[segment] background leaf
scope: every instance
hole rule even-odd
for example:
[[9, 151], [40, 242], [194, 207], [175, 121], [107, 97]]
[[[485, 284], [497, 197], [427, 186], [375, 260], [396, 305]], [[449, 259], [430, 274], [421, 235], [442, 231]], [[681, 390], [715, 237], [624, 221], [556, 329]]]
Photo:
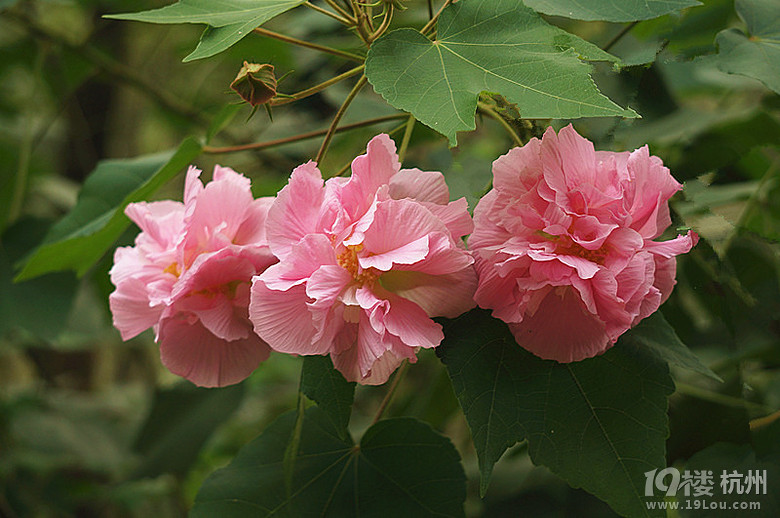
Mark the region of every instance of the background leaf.
[[646, 509], [643, 499], [644, 472], [665, 466], [665, 442], [667, 435], [667, 398], [674, 390], [667, 365], [627, 343], [619, 343], [602, 355], [584, 361], [565, 364], [540, 359], [518, 346], [505, 324], [492, 318], [487, 311], [475, 310], [457, 319], [445, 328], [445, 340], [437, 350], [451, 377], [455, 391], [469, 423], [480, 464], [482, 493], [486, 490], [494, 464], [509, 446], [524, 439], [528, 440], [529, 453], [534, 463], [545, 465], [575, 488], [582, 487], [605, 501], [618, 513], [633, 516], [652, 516], [665, 514]]
[[201, 145], [192, 138], [187, 138], [176, 151], [128, 159], [103, 161], [85, 182], [76, 206], [49, 231], [41, 246], [32, 253], [15, 280], [20, 281], [51, 272], [71, 269], [82, 275], [99, 259], [129, 225], [130, 221], [122, 212], [129, 203], [145, 200], [166, 182], [172, 178], [201, 153]]
[[739, 15], [746, 22], [749, 37], [737, 29], [727, 29], [718, 34], [716, 41], [719, 51], [717, 56], [719, 68], [724, 72], [748, 76], [759, 80], [776, 93], [780, 93], [780, 3], [775, 0], [736, 0], [735, 7]]
[[195, 462], [202, 447], [216, 429], [234, 413], [243, 399], [245, 391], [243, 383], [219, 389], [208, 389], [196, 387], [188, 382], [183, 382], [173, 387], [156, 391], [152, 408], [136, 440], [135, 450], [143, 456], [143, 461], [135, 470], [132, 478], [155, 477], [164, 473], [171, 473], [183, 477]]
[[334, 427], [344, 439], [348, 436], [347, 428], [349, 424], [356, 383], [346, 381], [341, 373], [334, 369], [329, 356], [305, 356], [304, 361], [301, 384], [301, 390], [308, 398], [316, 402], [318, 406], [323, 410], [330, 419]]
[[186, 57], [184, 61], [190, 61], [214, 55], [228, 48], [244, 37], [257, 27], [278, 15], [302, 4], [306, 0], [180, 0], [179, 2], [157, 9], [135, 13], [116, 14], [105, 16], [109, 18], [163, 24], [192, 23], [205, 23], [216, 29], [206, 29], [195, 51]]
[[661, 313], [657, 312], [644, 319], [621, 338], [622, 341], [632, 341], [652, 351], [665, 361], [683, 368], [697, 372], [718, 381], [723, 380], [705, 365], [701, 361], [680, 339]]
[[456, 451], [448, 439], [435, 432], [426, 424], [411, 418], [381, 420], [367, 430], [359, 446], [339, 437], [327, 416], [317, 407], [306, 410], [291, 492], [287, 495], [284, 482], [282, 458], [296, 419], [295, 412], [285, 414], [267, 428], [262, 435], [244, 447], [227, 467], [217, 471], [204, 482], [190, 514], [192, 518], [219, 516], [225, 518], [252, 516], [307, 517], [385, 517], [391, 509], [394, 516], [415, 517], [456, 517], [464, 515], [462, 507], [465, 499], [465, 477]]
[[401, 29], [388, 33], [371, 45], [366, 62], [366, 75], [377, 93], [393, 106], [412, 113], [420, 121], [448, 137], [451, 145], [457, 144], [457, 132], [475, 129], [474, 115], [479, 93], [485, 91], [500, 93], [517, 106], [522, 118], [570, 118], [612, 116], [637, 117], [635, 112], [621, 108], [600, 93], [589, 75], [590, 67], [579, 59], [611, 61], [617, 60], [593, 45], [547, 23], [536, 13], [515, 0], [464, 0], [446, 8], [439, 19], [437, 36], [434, 43], [414, 29]]
[[585, 2], [574, 0], [524, 0], [525, 4], [537, 11], [545, 14], [590, 21], [628, 22], [655, 18], [688, 7], [702, 5], [698, 0], [589, 0]]

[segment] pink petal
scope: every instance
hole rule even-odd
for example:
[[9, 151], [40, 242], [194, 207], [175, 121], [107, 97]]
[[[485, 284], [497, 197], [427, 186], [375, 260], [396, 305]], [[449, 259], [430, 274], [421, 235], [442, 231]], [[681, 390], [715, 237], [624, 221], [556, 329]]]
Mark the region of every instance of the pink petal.
[[474, 225], [471, 217], [468, 212], [468, 204], [465, 198], [461, 198], [445, 205], [440, 205], [426, 202], [421, 204], [435, 216], [443, 222], [454, 239], [458, 239], [472, 233], [474, 229]]
[[394, 265], [413, 264], [425, 259], [429, 252], [428, 244], [429, 240], [428, 236], [423, 236], [416, 240], [402, 245], [397, 248], [388, 251], [365, 256], [360, 256], [358, 259], [360, 266], [365, 269], [371, 268], [375, 268], [382, 271], [389, 271]]
[[[420, 347], [429, 348], [438, 346], [443, 338], [442, 327], [433, 321], [420, 306], [404, 298], [375, 286], [374, 291], [379, 298], [387, 301], [383, 314], [379, 314], [379, 318], [386, 331], [397, 337], [406, 345], [410, 347]], [[357, 290], [359, 295], [368, 290]]]
[[400, 164], [397, 157], [395, 145], [388, 135], [380, 134], [373, 138], [367, 145], [367, 153], [354, 159], [351, 166], [352, 174], [348, 182], [343, 185], [339, 196], [344, 208], [353, 219], [358, 219], [369, 207], [380, 187], [389, 184], [391, 179], [400, 169]]
[[191, 322], [186, 318], [174, 317], [165, 320], [161, 323], [159, 337], [162, 363], [173, 373], [188, 379], [198, 386], [209, 387], [221, 387], [237, 383], [249, 376], [269, 355], [270, 351], [267, 345], [255, 335], [251, 334], [245, 339], [226, 341], [218, 338], [204, 328], [200, 322]]
[[241, 313], [245, 314], [246, 310], [240, 311], [227, 296], [220, 293], [207, 295], [199, 294], [190, 295], [176, 302], [174, 306], [175, 310], [184, 313], [190, 313], [196, 316], [207, 330], [218, 338], [229, 341], [247, 338], [251, 332], [251, 327], [245, 317], [242, 318]]
[[184, 205], [188, 207], [194, 207], [194, 202], [203, 190], [203, 185], [199, 178], [202, 172], [202, 171], [193, 166], [189, 166], [186, 176], [184, 192]]
[[266, 222], [268, 213], [275, 199], [274, 197], [263, 197], [254, 200], [247, 211], [244, 220], [236, 232], [232, 242], [241, 245], [267, 245], [266, 228]]
[[506, 195], [519, 197], [535, 189], [540, 179], [542, 168], [540, 153], [542, 141], [534, 137], [525, 146], [514, 148], [493, 162], [493, 173], [494, 177], [493, 184], [494, 189]]
[[253, 323], [255, 332], [275, 351], [305, 355], [312, 355], [323, 354], [329, 351], [331, 344], [323, 341], [315, 342], [314, 338], [317, 333], [308, 304], [313, 301], [307, 296], [303, 285], [296, 285], [285, 291], [278, 291], [269, 289], [260, 277], [256, 277], [251, 287], [251, 298], [249, 306], [249, 319]]
[[674, 239], [662, 242], [646, 241], [644, 249], [652, 253], [662, 257], [669, 258], [685, 253], [689, 252], [698, 241], [698, 234], [689, 230], [686, 235], [679, 235]]
[[415, 168], [413, 169], [402, 169], [390, 179], [390, 196], [394, 199], [410, 198], [422, 202], [427, 202], [439, 205], [447, 205], [449, 201], [449, 191], [442, 173], [438, 172], [422, 171]]
[[552, 128], [548, 128], [543, 137], [540, 154], [546, 183], [558, 193], [563, 193], [579, 187], [591, 186], [595, 184], [595, 151], [592, 143], [578, 134], [571, 124], [561, 129], [557, 135]]
[[115, 291], [110, 294], [109, 299], [110, 308], [113, 316], [113, 324], [119, 330], [123, 340], [129, 340], [157, 323], [162, 312], [163, 307], [150, 305], [146, 289], [146, 284], [139, 279], [129, 278], [118, 284]]
[[165, 249], [175, 246], [180, 238], [183, 231], [184, 205], [178, 202], [166, 200], [167, 201], [130, 203], [125, 209], [125, 213], [132, 221], [136, 223], [147, 236], [155, 241], [161, 248]]
[[317, 302], [313, 304], [320, 305], [330, 305], [334, 304], [339, 296], [353, 279], [349, 272], [345, 269], [339, 266], [333, 265], [323, 265], [316, 271], [311, 276], [306, 284], [306, 295]]
[[473, 299], [477, 284], [477, 276], [473, 267], [468, 267], [454, 273], [441, 275], [432, 275], [418, 272], [394, 270], [383, 274], [380, 279], [381, 284], [385, 289], [418, 305], [431, 317], [439, 317], [454, 318], [474, 307], [475, 303]]
[[289, 255], [292, 247], [306, 235], [316, 232], [324, 195], [323, 182], [320, 171], [315, 163], [310, 161], [296, 168], [293, 172], [288, 184], [278, 193], [275, 201], [268, 212], [266, 228], [269, 245], [274, 254], [281, 259]]
[[521, 323], [509, 325], [510, 329], [521, 346], [544, 359], [549, 359], [564, 363], [581, 360], [602, 353], [611, 345], [610, 340], [605, 332], [603, 322], [595, 315], [588, 311], [575, 290], [565, 287], [549, 291], [533, 314], [526, 314]]
[[285, 291], [295, 285], [304, 283], [318, 269], [324, 265], [337, 265], [336, 256], [330, 241], [324, 234], [310, 234], [303, 237], [300, 242], [292, 246], [290, 254], [283, 261], [268, 268], [262, 275], [263, 282], [271, 289], [279, 291]]

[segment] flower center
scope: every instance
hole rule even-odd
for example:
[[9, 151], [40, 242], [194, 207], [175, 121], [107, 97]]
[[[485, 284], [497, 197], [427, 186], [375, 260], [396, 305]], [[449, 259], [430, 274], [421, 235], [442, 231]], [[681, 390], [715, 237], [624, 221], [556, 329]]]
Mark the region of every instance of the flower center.
[[354, 280], [361, 286], [368, 284], [370, 288], [379, 277], [380, 272], [374, 268], [362, 269], [359, 264], [357, 255], [363, 248], [362, 244], [356, 245], [349, 245], [345, 247], [344, 251], [337, 255], [337, 263], [351, 274]]
[[595, 250], [588, 249], [568, 239], [563, 242], [559, 243], [556, 249], [556, 253], [564, 255], [570, 255], [580, 257], [598, 264], [602, 264], [608, 254], [608, 251], [605, 245]]
[[177, 262], [174, 262], [164, 269], [164, 273], [169, 273], [175, 276], [175, 277], [179, 277], [181, 273], [181, 272], [180, 268]]

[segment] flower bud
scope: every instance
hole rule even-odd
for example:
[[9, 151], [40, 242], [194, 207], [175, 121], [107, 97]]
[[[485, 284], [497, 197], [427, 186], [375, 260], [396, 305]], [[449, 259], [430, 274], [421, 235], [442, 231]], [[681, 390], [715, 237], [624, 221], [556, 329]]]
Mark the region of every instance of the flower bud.
[[274, 72], [274, 67], [270, 64], [256, 64], [245, 61], [238, 74], [230, 86], [236, 92], [246, 101], [253, 106], [256, 106], [268, 103], [276, 94], [277, 82]]

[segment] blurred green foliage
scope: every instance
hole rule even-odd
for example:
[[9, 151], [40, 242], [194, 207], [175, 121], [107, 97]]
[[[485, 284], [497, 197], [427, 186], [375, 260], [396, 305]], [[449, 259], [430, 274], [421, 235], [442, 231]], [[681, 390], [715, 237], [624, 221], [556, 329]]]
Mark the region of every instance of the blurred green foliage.
[[[82, 264], [84, 277], [59, 272], [12, 285], [19, 264], [76, 203], [79, 190], [98, 163], [173, 151], [188, 135], [217, 147], [270, 140], [325, 128], [350, 88], [341, 83], [298, 103], [273, 108], [273, 123], [262, 111], [252, 117], [228, 86], [245, 60], [275, 65], [282, 92], [297, 92], [353, 67], [344, 60], [253, 34], [212, 58], [183, 64], [203, 28], [189, 25], [153, 26], [105, 19], [104, 14], [159, 8], [169, 2], [158, 0], [8, 0], [0, 2], [0, 257], [0, 517], [177, 517], [186, 515], [202, 482], [277, 417], [295, 405], [301, 361], [276, 354], [241, 386], [216, 392], [182, 385], [161, 367], [151, 332], [123, 344], [112, 327], [106, 301], [112, 288], [107, 278], [114, 246], [131, 245], [135, 230], [127, 230], [94, 266]], [[741, 458], [776, 464], [777, 421], [780, 393], [780, 101], [771, 80], [733, 67], [732, 47], [721, 57], [725, 39], [775, 33], [743, 13], [728, 0], [703, 0], [703, 5], [638, 23], [611, 48], [623, 61], [623, 67], [598, 66], [594, 76], [599, 89], [620, 105], [632, 107], [643, 119], [581, 119], [575, 126], [601, 149], [624, 150], [648, 144], [686, 187], [673, 204], [675, 224], [691, 227], [703, 237], [696, 249], [678, 260], [678, 286], [661, 312], [677, 334], [724, 383], [673, 368], [676, 390], [670, 399], [667, 464], [698, 467], [710, 459], [736, 470]], [[473, 517], [534, 516], [610, 516], [613, 512], [602, 502], [531, 462], [524, 442], [510, 448], [495, 466], [486, 498], [479, 499], [479, 469], [469, 430], [443, 366], [431, 352], [423, 352], [417, 365], [409, 369], [386, 415], [418, 417], [449, 437], [461, 455], [468, 480], [466, 514]], [[415, 128], [404, 165], [445, 172], [454, 198], [466, 196], [472, 208], [490, 184], [490, 163], [513, 144], [498, 122], [478, 114], [475, 132], [459, 134], [457, 149], [449, 150], [447, 140], [419, 123]], [[292, 168], [317, 154], [318, 138], [260, 150], [219, 155], [203, 154], [193, 161], [207, 173], [216, 162], [251, 176], [255, 195], [272, 195], [284, 184]], [[267, 29], [356, 52], [354, 40], [335, 21], [310, 10], [295, 9], [268, 22]], [[328, 175], [341, 171], [375, 133], [397, 129], [399, 120], [338, 134], [321, 167]], [[603, 48], [627, 25], [548, 18], [552, 23]], [[350, 430], [355, 436], [368, 429], [386, 388], [356, 387]], [[347, 112], [344, 124], [397, 112], [369, 89], [364, 89]], [[396, 18], [398, 25], [427, 22], [426, 2], [414, 1]], [[155, 197], [180, 197], [182, 175], [164, 185]]]

